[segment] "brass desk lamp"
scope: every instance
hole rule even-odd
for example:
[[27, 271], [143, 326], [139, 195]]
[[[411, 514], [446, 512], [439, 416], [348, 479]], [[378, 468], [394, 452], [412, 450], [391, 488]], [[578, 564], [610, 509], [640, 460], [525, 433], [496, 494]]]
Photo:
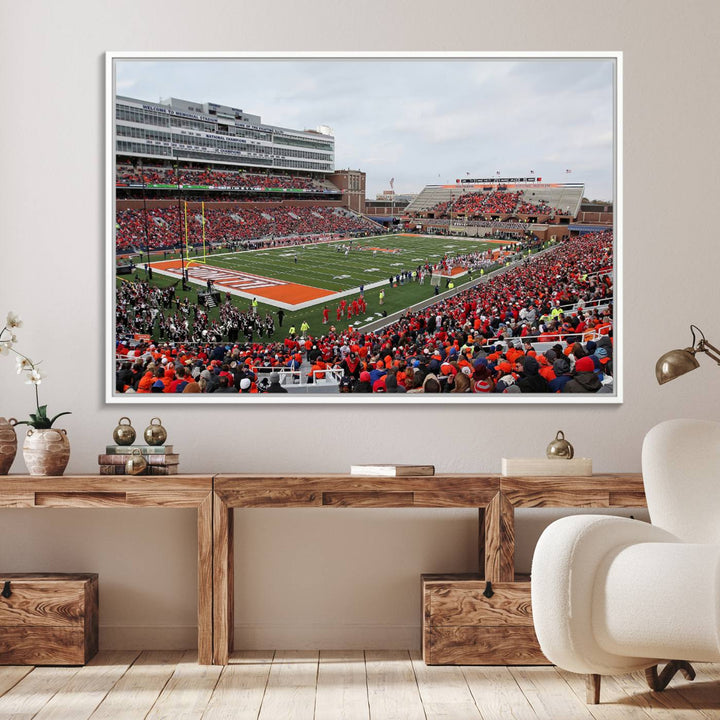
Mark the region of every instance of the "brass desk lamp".
[[[659, 384], [663, 384], [699, 367], [699, 363], [695, 356], [699, 352], [703, 352], [720, 365], [720, 351], [706, 340], [704, 334], [697, 326], [691, 325], [692, 341], [692, 346], [684, 349], [675, 349], [664, 354], [657, 360], [655, 371], [656, 377]], [[696, 332], [700, 335], [701, 340], [697, 339]]]

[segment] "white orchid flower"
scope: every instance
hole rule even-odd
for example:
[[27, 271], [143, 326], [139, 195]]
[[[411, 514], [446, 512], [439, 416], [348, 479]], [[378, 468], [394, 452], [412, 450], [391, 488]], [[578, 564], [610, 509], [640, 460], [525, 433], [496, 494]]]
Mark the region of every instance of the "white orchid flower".
[[30, 384], [37, 385], [41, 384], [42, 380], [46, 378], [46, 374], [41, 371], [37, 369], [33, 368], [32, 370], [28, 371], [27, 376], [26, 384]]
[[21, 374], [22, 372], [29, 371], [35, 366], [30, 359], [26, 357], [22, 356], [16, 356], [16, 366], [17, 374]]
[[23, 322], [17, 314], [11, 311], [7, 313], [6, 323], [7, 328], [19, 328], [23, 326]]
[[12, 346], [12, 342], [8, 340], [0, 340], [0, 356], [8, 354]]

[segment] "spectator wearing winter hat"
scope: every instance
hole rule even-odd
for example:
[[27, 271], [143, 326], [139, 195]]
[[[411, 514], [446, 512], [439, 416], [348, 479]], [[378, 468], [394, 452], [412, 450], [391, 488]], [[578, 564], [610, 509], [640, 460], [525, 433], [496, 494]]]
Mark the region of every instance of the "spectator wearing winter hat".
[[548, 383], [555, 379], [556, 376], [551, 362], [549, 360], [545, 355], [538, 355], [536, 358], [538, 362], [539, 366], [539, 373]]
[[487, 366], [479, 363], [475, 368], [471, 381], [471, 392], [476, 393], [492, 393], [495, 389], [495, 384], [491, 376], [491, 372]]
[[526, 356], [522, 365], [523, 371], [516, 384], [522, 393], [548, 393], [548, 384], [546, 379], [539, 374], [539, 363], [535, 358]]
[[375, 382], [386, 374], [385, 364], [382, 360], [378, 360], [375, 364], [373, 368], [370, 372], [370, 381], [374, 384]]
[[599, 364], [602, 366], [606, 365], [610, 360], [609, 354], [606, 348], [602, 347], [598, 347], [593, 355], [598, 359]]
[[562, 389], [562, 393], [596, 393], [600, 388], [602, 384], [600, 380], [594, 371], [594, 363], [590, 356], [578, 358], [575, 364], [574, 376], [566, 383]]
[[405, 393], [406, 391], [405, 387], [399, 384], [397, 378], [397, 373], [391, 369], [385, 378], [385, 389], [387, 393]]
[[372, 393], [372, 384], [370, 374], [367, 370], [360, 373], [358, 381], [353, 388], [353, 393]]
[[150, 393], [163, 393], [165, 390], [165, 386], [161, 378], [157, 378], [151, 387]]
[[571, 380], [572, 376], [570, 368], [570, 361], [564, 356], [559, 356], [553, 363], [553, 369], [556, 375], [555, 379], [549, 382], [549, 388], [550, 392], [557, 393], [561, 392], [566, 383]]

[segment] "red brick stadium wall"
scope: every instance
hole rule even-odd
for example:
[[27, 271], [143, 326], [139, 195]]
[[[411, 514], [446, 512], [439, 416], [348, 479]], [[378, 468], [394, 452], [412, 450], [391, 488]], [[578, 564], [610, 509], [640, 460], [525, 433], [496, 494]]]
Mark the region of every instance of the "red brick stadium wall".
[[581, 211], [577, 218], [577, 222], [583, 224], [593, 224], [612, 225], [613, 221], [613, 213], [609, 212], [593, 212]]

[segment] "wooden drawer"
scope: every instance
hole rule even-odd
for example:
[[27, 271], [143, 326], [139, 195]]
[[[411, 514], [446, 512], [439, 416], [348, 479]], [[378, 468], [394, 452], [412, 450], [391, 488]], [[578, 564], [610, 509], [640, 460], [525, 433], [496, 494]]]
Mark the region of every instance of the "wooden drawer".
[[492, 583], [488, 596], [484, 595], [488, 583], [478, 575], [457, 574], [453, 575], [422, 575], [423, 607], [423, 658], [427, 664], [510, 665], [533, 664], [549, 664], [540, 650], [534, 630], [531, 609], [529, 576], [516, 576], [516, 582]]
[[96, 654], [98, 647], [98, 574], [0, 574], [0, 664], [67, 665], [83, 665]]

